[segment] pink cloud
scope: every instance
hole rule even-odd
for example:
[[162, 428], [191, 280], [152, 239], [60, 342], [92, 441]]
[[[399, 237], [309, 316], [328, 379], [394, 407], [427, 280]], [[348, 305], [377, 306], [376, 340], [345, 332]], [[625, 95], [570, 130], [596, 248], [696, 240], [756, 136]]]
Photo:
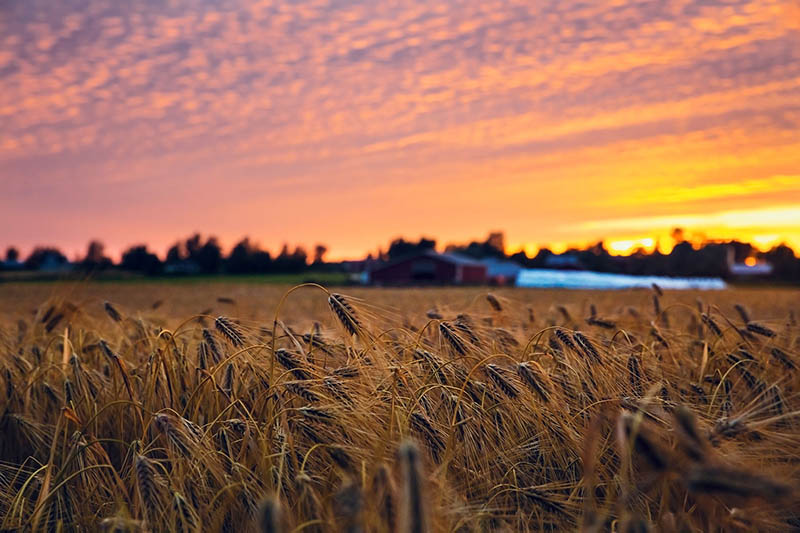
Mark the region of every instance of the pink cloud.
[[[85, 13], [41, 1], [40, 9], [18, 9], [23, 0], [12, 0], [0, 28], [0, 121], [0, 184], [15, 183], [6, 201], [20, 207], [6, 223], [29, 224], [37, 229], [26, 238], [47, 240], [48, 228], [36, 215], [43, 203], [80, 231], [79, 217], [103, 213], [92, 204], [73, 207], [57, 201], [64, 187], [93, 188], [99, 204], [116, 195], [119, 184], [138, 184], [127, 193], [132, 206], [141, 209], [169, 183], [194, 192], [179, 207], [193, 225], [216, 225], [195, 215], [227, 189], [241, 189], [264, 204], [288, 202], [296, 211], [309, 203], [304, 194], [320, 194], [318, 209], [325, 213], [329, 191], [382, 187], [398, 191], [398, 213], [409, 208], [409, 181], [439, 190], [464, 177], [491, 179], [501, 185], [492, 200], [514, 208], [503, 213], [517, 226], [518, 240], [549, 238], [537, 230], [524, 237], [525, 216], [536, 226], [535, 213], [516, 202], [522, 193], [540, 190], [556, 196], [553, 180], [590, 183], [576, 193], [575, 205], [589, 205], [608, 180], [620, 186], [656, 180], [703, 185], [729, 174], [735, 182], [786, 174], [797, 168], [800, 85], [800, 44], [796, 8], [788, 1], [672, 2], [665, 4], [502, 1], [435, 3], [412, 0], [343, 3], [238, 0], [221, 6], [184, 0], [157, 7], [97, 0]], [[249, 229], [254, 217], [242, 211], [239, 222], [230, 222], [230, 233], [269, 232], [269, 224]], [[112, 238], [133, 238], [138, 227], [124, 220]], [[326, 185], [316, 192], [305, 185], [309, 176]], [[0, 241], [13, 241], [18, 232], [0, 229]], [[445, 214], [431, 223], [453, 231]], [[329, 244], [355, 247], [331, 233]], [[558, 198], [536, 194], [538, 201], [553, 204]], [[465, 231], [483, 232], [478, 219]], [[394, 228], [402, 218], [375, 227]], [[40, 185], [25, 187], [32, 174]], [[286, 180], [298, 182], [295, 195]]]

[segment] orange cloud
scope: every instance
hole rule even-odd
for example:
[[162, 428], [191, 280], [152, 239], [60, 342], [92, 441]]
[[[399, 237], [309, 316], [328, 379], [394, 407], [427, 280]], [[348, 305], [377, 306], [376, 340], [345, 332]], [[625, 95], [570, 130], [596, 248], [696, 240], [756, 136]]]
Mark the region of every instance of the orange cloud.
[[[511, 241], [532, 250], [540, 242], [581, 242], [606, 236], [637, 243], [666, 221], [762, 240], [797, 239], [800, 229], [786, 221], [769, 222], [789, 202], [800, 202], [797, 169], [800, 164], [800, 47], [797, 3], [784, 0], [735, 0], [721, 4], [691, 1], [653, 5], [623, 1], [613, 3], [502, 1], [442, 3], [420, 1], [346, 3], [233, 0], [222, 5], [181, 0], [158, 6], [97, 0], [83, 12], [61, 3], [38, 11], [13, 0], [0, 19], [0, 185], [0, 243], [81, 242], [98, 236], [117, 246], [144, 240], [158, 244], [193, 230], [215, 231], [229, 241], [248, 233], [274, 247], [284, 239], [328, 242], [334, 255], [356, 254], [396, 234], [434, 234], [446, 241], [480, 236], [489, 227], [505, 227]], [[725, 213], [742, 214], [748, 225], [729, 226]]]

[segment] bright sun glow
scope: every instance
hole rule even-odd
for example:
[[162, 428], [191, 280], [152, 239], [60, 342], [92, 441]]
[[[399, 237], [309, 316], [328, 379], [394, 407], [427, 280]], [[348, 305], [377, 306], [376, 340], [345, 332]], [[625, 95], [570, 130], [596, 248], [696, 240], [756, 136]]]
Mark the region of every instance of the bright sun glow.
[[[81, 9], [86, 2], [51, 2], [53, 9], [0, 8], [0, 252], [13, 245], [26, 257], [37, 245], [55, 245], [70, 257], [84, 254], [89, 239], [100, 239], [115, 260], [131, 245], [144, 243], [161, 256], [177, 241], [197, 232], [215, 236], [227, 252], [246, 235], [276, 256], [284, 245], [328, 246], [327, 260], [358, 259], [397, 238], [435, 237], [439, 247], [482, 239], [490, 229], [504, 230], [510, 251], [523, 249], [532, 257], [541, 246], [557, 252], [604, 243], [612, 255], [672, 249], [671, 230], [681, 226], [694, 246], [706, 240], [753, 242], [761, 252], [783, 242], [800, 251], [800, 158], [797, 0], [680, 1], [681, 8], [653, 9], [652, 2], [598, 2], [464, 1], [320, 2], [312, 0], [255, 0], [140, 2], [93, 0], [91, 10]], [[35, 1], [0, 1], [0, 5], [27, 6]]]
[[615, 255], [626, 255], [640, 249], [650, 252], [655, 248], [655, 240], [652, 238], [639, 238], [641, 239], [619, 240], [611, 241], [606, 244], [610, 254]]

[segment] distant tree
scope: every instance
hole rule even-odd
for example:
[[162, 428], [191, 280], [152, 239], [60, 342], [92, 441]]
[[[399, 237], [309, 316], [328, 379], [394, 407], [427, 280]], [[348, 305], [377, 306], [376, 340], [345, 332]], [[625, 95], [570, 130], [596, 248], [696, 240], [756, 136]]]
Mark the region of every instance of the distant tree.
[[734, 261], [739, 262], [743, 262], [747, 258], [753, 256], [756, 250], [751, 244], [735, 240], [727, 243], [728, 247], [733, 248]]
[[692, 266], [694, 257], [694, 250], [691, 244], [687, 241], [679, 241], [673, 248], [666, 258], [666, 268], [663, 273], [670, 275], [678, 275], [682, 276], [691, 275]]
[[221, 248], [215, 237], [211, 237], [195, 251], [190, 251], [190, 259], [195, 261], [200, 268], [201, 272], [209, 274], [220, 273], [223, 264]]
[[67, 259], [61, 251], [53, 247], [36, 247], [25, 261], [24, 266], [28, 269], [57, 268], [68, 263]]
[[234, 246], [226, 260], [226, 270], [231, 273], [240, 274], [251, 272], [251, 256], [253, 248], [248, 238], [244, 238]]
[[617, 272], [620, 270], [616, 265], [612, 258], [606, 249], [603, 241], [599, 241], [584, 250], [576, 251], [581, 264], [591, 270], [606, 272]]
[[165, 262], [169, 264], [177, 263], [186, 259], [186, 255], [183, 247], [181, 243], [175, 243], [169, 248], [167, 253]]
[[257, 248], [252, 251], [250, 257], [251, 271], [254, 273], [267, 273], [272, 269], [273, 263], [272, 257], [268, 251]]
[[264, 273], [269, 271], [272, 266], [272, 260], [269, 252], [261, 250], [259, 247], [250, 242], [249, 238], [245, 237], [238, 243], [233, 248], [225, 262], [225, 267], [228, 272], [236, 274], [255, 273]]
[[189, 259], [193, 259], [197, 256], [201, 249], [203, 245], [201, 235], [197, 233], [186, 239], [184, 244], [184, 248]]
[[694, 276], [713, 277], [725, 277], [729, 275], [728, 261], [728, 245], [724, 243], [709, 243], [695, 251], [694, 258], [695, 256], [694, 268], [690, 269], [690, 275]]
[[794, 251], [789, 247], [784, 244], [780, 244], [762, 255], [773, 267], [773, 274], [776, 278], [787, 281], [800, 281], [800, 260], [795, 255]]
[[281, 250], [275, 259], [274, 264], [274, 270], [277, 272], [287, 272], [291, 270], [291, 254], [289, 250], [288, 244], [284, 243], [282, 246]]
[[523, 250], [521, 250], [509, 256], [509, 260], [518, 264], [522, 266], [526, 267], [530, 266], [531, 260]]
[[405, 256], [435, 249], [436, 244], [435, 240], [422, 237], [418, 242], [407, 241], [403, 238], [394, 239], [390, 244], [387, 254], [389, 260], [393, 260]]
[[305, 267], [307, 264], [308, 255], [304, 247], [300, 246], [296, 246], [292, 256], [293, 261], [299, 266]]
[[5, 256], [5, 260], [9, 262], [18, 262], [20, 255], [18, 249], [12, 246], [12, 247], [7, 248]]
[[506, 258], [505, 249], [505, 241], [503, 232], [491, 232], [485, 241], [473, 241], [466, 245], [449, 245], [446, 251], [457, 253], [479, 259], [490, 257], [501, 259]]
[[534, 268], [546, 268], [548, 258], [555, 254], [549, 249], [545, 247], [543, 247], [538, 250], [536, 255], [532, 258], [530, 266]]
[[313, 264], [316, 265], [320, 265], [324, 264], [324, 257], [328, 250], [326, 246], [321, 244], [317, 244], [314, 249], [314, 253]]
[[168, 270], [186, 273], [200, 272], [210, 274], [222, 271], [223, 259], [221, 248], [216, 237], [210, 237], [204, 241], [200, 234], [194, 234], [185, 240], [176, 243], [168, 249], [165, 263], [168, 267]]
[[290, 251], [288, 245], [284, 244], [279, 255], [275, 259], [273, 265], [273, 270], [277, 272], [286, 273], [295, 273], [303, 271], [307, 268], [307, 254], [304, 248], [300, 246], [295, 247], [293, 252]]
[[148, 251], [146, 245], [135, 245], [126, 250], [122, 255], [122, 259], [120, 265], [123, 269], [137, 272], [141, 272], [147, 275], [155, 275], [161, 272], [163, 266], [158, 256]]
[[412, 243], [402, 238], [397, 238], [391, 242], [388, 250], [387, 255], [390, 260], [393, 260], [403, 256], [408, 255], [416, 251], [416, 246]]
[[88, 246], [86, 255], [80, 263], [82, 268], [86, 270], [103, 270], [111, 267], [113, 263], [110, 258], [106, 257], [104, 253], [104, 244], [97, 240], [91, 240]]
[[422, 236], [417, 243], [417, 248], [423, 250], [431, 250], [435, 249], [436, 243], [436, 239], [429, 239]]
[[505, 255], [505, 237], [503, 232], [497, 231], [495, 232], [491, 232], [485, 242], [487, 246]]
[[609, 255], [605, 247], [605, 242], [601, 240], [588, 247], [585, 251], [586, 251], [597, 256], [605, 256]]

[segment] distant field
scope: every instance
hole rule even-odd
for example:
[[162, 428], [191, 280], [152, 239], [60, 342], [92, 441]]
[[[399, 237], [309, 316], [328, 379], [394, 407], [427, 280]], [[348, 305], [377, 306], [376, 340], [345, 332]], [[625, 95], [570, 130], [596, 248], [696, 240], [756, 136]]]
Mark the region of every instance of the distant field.
[[[109, 300], [130, 313], [176, 320], [211, 309], [211, 314], [226, 314], [242, 318], [271, 320], [277, 303], [287, 290], [303, 281], [303, 276], [291, 275], [282, 280], [276, 276], [239, 278], [223, 277], [91, 282], [49, 282], [0, 284], [0, 314], [5, 318], [25, 315], [50, 298], [71, 300], [91, 315], [102, 314], [102, 302]], [[587, 316], [591, 304], [598, 306], [606, 313], [624, 314], [627, 307], [652, 306], [652, 293], [648, 290], [632, 290], [610, 291], [471, 287], [415, 288], [377, 288], [350, 286], [333, 289], [361, 299], [371, 305], [397, 310], [417, 318], [433, 307], [449, 308], [460, 313], [469, 307], [477, 311], [485, 311], [486, 304], [482, 299], [489, 291], [504, 297], [520, 306], [532, 307], [537, 315], [553, 314], [558, 305], [566, 306], [579, 317]], [[663, 305], [695, 307], [698, 299], [717, 307], [726, 314], [734, 313], [733, 306], [737, 303], [746, 303], [757, 316], [779, 319], [794, 307], [800, 313], [800, 291], [789, 288], [735, 288], [723, 291], [670, 291]], [[331, 320], [324, 293], [304, 288], [290, 298], [283, 311], [283, 316], [301, 320]], [[335, 277], [324, 283], [336, 287], [341, 278]], [[156, 301], [162, 304], [156, 311], [151, 308]], [[232, 299], [234, 303], [220, 302], [220, 298]]]
[[[293, 274], [211, 275], [171, 276], [161, 276], [147, 277], [132, 273], [113, 270], [92, 274], [91, 278], [94, 283], [157, 283], [176, 284], [221, 283], [230, 284], [234, 283], [247, 284], [257, 283], [262, 284], [288, 284], [292, 285], [308, 281], [314, 281], [330, 284], [346, 284], [348, 277], [346, 273], [338, 272], [319, 272], [315, 271]], [[13, 283], [17, 282], [34, 283], [69, 283], [86, 278], [80, 272], [72, 272], [65, 274], [30, 271], [8, 271], [0, 273], [0, 285], [4, 282]]]
[[734, 289], [716, 292], [590, 291], [466, 288], [392, 289], [345, 287], [330, 293], [318, 287], [301, 287], [287, 296], [274, 323], [276, 308], [293, 285], [237, 279], [0, 284], [0, 530], [248, 531], [343, 531], [408, 532], [576, 530], [625, 531], [795, 530], [799, 527], [800, 443], [800, 300], [798, 291], [785, 289]]

